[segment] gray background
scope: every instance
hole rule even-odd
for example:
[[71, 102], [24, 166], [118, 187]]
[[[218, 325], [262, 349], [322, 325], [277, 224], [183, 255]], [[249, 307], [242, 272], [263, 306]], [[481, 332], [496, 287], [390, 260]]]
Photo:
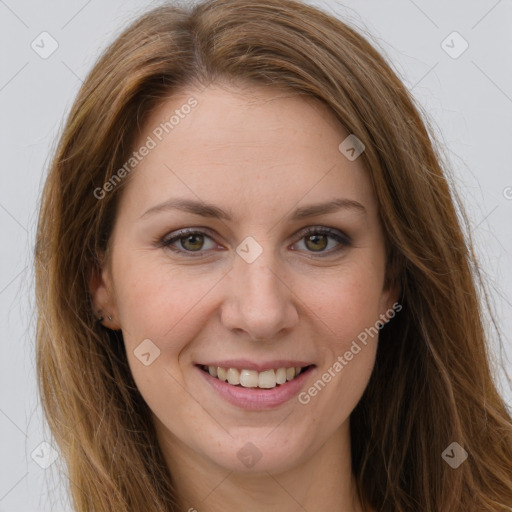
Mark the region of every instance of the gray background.
[[[2, 456], [0, 474], [0, 512], [71, 511], [58, 470], [58, 461], [45, 470], [35, 460], [50, 462], [52, 450], [41, 442], [52, 442], [42, 419], [35, 382], [34, 351], [34, 316], [32, 255], [38, 201], [50, 153], [82, 80], [100, 52], [129, 21], [155, 3], [132, 0], [71, 0], [33, 1], [0, 0], [0, 237], [0, 328], [1, 332], [0, 383], [0, 443]], [[472, 233], [485, 276], [492, 293], [499, 326], [504, 336], [504, 352], [494, 347], [495, 359], [511, 371], [512, 350], [510, 333], [512, 329], [512, 171], [512, 0], [453, 1], [439, 0], [364, 0], [339, 3], [326, 0], [317, 3], [370, 33], [374, 42], [391, 60], [394, 67], [427, 113], [450, 161], [459, 191], [464, 199], [472, 224]], [[59, 44], [57, 50], [45, 60], [31, 48], [31, 43], [39, 44], [39, 52], [50, 49], [51, 39], [40, 40], [44, 30]], [[502, 372], [497, 374], [498, 384], [508, 403], [512, 404], [511, 384]], [[465, 46], [464, 39], [470, 45], [465, 52], [457, 56]], [[450, 35], [455, 30], [463, 37]]]

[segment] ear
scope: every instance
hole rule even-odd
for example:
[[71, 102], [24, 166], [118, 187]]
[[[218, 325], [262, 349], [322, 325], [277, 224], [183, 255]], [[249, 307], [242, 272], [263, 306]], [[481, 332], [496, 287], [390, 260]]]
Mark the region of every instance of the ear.
[[381, 306], [380, 310], [381, 316], [385, 323], [389, 322], [402, 308], [402, 306], [399, 302], [401, 291], [401, 287], [397, 280], [393, 282], [388, 284], [384, 288], [382, 292], [381, 299]]
[[107, 327], [113, 330], [117, 330], [121, 329], [120, 321], [112, 281], [111, 272], [109, 266], [103, 264], [104, 258], [100, 257], [91, 268], [89, 278], [89, 287], [91, 295], [93, 310], [95, 315], [98, 319], [103, 317], [102, 324]]
[[396, 251], [391, 249], [390, 245], [387, 245], [386, 254], [386, 264], [383, 288], [381, 296], [381, 304], [380, 313], [388, 318], [385, 323], [395, 316], [395, 314], [401, 310], [402, 306], [399, 301], [401, 297], [403, 284], [403, 272], [404, 264], [400, 256]]
[[400, 296], [400, 287], [397, 283], [383, 290], [383, 300], [384, 306], [386, 310], [393, 309], [393, 305], [398, 303]]

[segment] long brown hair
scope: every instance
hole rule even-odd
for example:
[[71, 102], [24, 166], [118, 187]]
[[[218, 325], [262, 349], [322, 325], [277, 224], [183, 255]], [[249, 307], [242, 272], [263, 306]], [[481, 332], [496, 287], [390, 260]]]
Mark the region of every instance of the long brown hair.
[[[495, 386], [484, 325], [489, 318], [470, 238], [466, 220], [446, 176], [431, 133], [412, 97], [382, 56], [353, 28], [320, 10], [292, 0], [212, 0], [185, 9], [165, 4], [136, 19], [108, 48], [87, 77], [72, 108], [50, 168], [42, 198], [36, 245], [37, 367], [41, 398], [47, 420], [68, 468], [71, 496], [77, 512], [176, 511], [176, 491], [156, 438], [149, 411], [132, 378], [124, 350], [122, 335], [98, 325], [93, 311], [89, 287], [91, 272], [107, 252], [118, 201], [127, 179], [99, 200], [94, 193], [125, 164], [147, 115], [178, 88], [221, 81], [255, 83], [281, 87], [319, 99], [331, 109], [347, 132], [356, 134], [367, 148], [361, 156], [373, 183], [389, 251], [387, 282], [400, 284], [402, 312], [381, 331], [375, 368], [363, 397], [351, 415], [352, 464], [362, 502], [382, 512], [431, 512], [512, 511], [512, 419]], [[455, 441], [469, 454], [467, 460], [454, 470], [441, 455]]]

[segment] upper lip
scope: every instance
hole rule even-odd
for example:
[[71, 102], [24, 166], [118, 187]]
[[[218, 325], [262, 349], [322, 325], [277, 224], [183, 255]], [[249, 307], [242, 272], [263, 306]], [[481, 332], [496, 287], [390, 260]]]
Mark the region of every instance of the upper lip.
[[264, 362], [260, 362], [260, 363], [243, 359], [234, 359], [230, 360], [217, 361], [202, 363], [198, 363], [199, 366], [209, 366], [225, 368], [229, 368], [253, 370], [260, 372], [267, 370], [283, 368], [300, 367], [302, 368], [308, 366], [313, 365], [313, 363], [309, 362], [294, 360], [276, 360]]

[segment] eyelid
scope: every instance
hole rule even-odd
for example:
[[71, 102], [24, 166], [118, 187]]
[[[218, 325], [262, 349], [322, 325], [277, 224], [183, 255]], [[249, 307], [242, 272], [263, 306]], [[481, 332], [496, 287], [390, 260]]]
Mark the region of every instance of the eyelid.
[[352, 243], [351, 239], [346, 233], [339, 229], [327, 226], [317, 225], [308, 226], [298, 231], [294, 236], [300, 239], [309, 234], [318, 233], [328, 235], [334, 238], [339, 237], [342, 241], [344, 243], [348, 245]]
[[186, 236], [190, 234], [204, 234], [213, 239], [213, 231], [206, 227], [198, 226], [200, 227], [191, 227], [183, 228], [175, 230], [170, 233], [166, 234], [161, 240], [164, 244], [170, 241], [178, 239]]

